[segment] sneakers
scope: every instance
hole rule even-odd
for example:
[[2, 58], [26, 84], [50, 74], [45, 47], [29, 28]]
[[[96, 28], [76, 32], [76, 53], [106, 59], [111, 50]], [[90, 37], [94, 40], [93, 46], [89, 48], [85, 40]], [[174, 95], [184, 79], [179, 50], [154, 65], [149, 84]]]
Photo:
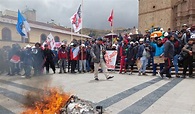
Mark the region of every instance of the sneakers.
[[143, 73], [143, 75], [148, 76], [146, 73]]
[[139, 72], [138, 76], [141, 76], [141, 73]]
[[100, 80], [96, 77], [95, 80], [98, 81]]
[[159, 72], [158, 71], [158, 76], [161, 78], [163, 78], [163, 74]]
[[107, 80], [114, 78], [114, 76], [109, 76], [108, 75]]
[[184, 75], [182, 75], [181, 78], [186, 78], [186, 76]]

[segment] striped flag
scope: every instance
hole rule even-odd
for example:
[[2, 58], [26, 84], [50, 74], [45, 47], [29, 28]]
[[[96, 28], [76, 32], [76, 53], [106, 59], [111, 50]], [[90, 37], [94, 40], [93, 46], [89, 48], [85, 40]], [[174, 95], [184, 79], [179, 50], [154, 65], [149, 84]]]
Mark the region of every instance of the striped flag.
[[70, 20], [72, 24], [74, 31], [75, 32], [79, 32], [80, 30], [81, 28], [82, 30], [82, 22], [81, 9], [81, 5], [80, 5], [77, 12], [70, 18]]
[[26, 20], [22, 15], [18, 9], [18, 19], [16, 27], [17, 30], [20, 35], [25, 38], [28, 38], [27, 31], [28, 33], [31, 29], [28, 22]]

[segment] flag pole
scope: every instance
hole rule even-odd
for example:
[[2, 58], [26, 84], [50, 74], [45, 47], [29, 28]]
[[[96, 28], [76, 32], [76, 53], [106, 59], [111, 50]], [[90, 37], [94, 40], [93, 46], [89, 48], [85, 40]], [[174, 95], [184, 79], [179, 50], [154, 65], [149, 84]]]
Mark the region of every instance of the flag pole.
[[[81, 43], [82, 45], [82, 41], [83, 37], [82, 39], [83, 29], [83, 0], [82, 0], [81, 7], [81, 22], [82, 26], [81, 31]], [[83, 51], [84, 51], [81, 47], [81, 60], [83, 60]]]
[[73, 36], [72, 33], [73, 35], [72, 28], [72, 22], [71, 24], [71, 41], [73, 40]]

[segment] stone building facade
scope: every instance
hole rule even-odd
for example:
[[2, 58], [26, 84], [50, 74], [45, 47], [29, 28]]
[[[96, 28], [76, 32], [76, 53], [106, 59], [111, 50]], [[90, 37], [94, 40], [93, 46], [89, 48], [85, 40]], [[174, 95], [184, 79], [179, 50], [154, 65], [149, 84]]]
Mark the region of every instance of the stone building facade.
[[73, 39], [77, 39], [78, 40], [83, 39], [90, 38], [89, 36], [75, 33], [69, 31], [69, 29], [64, 28], [64, 27], [49, 23], [44, 23], [36, 21], [36, 11], [34, 10], [28, 10], [23, 13], [23, 14], [27, 19], [31, 28], [31, 30], [28, 35], [29, 39], [23, 38], [18, 34], [16, 29], [17, 17], [17, 12], [6, 10], [4, 13], [0, 12], [0, 47], [13, 44], [13, 43], [17, 43], [22, 45], [26, 45], [27, 43], [32, 44], [39, 42], [43, 43], [46, 40], [47, 36], [51, 33], [53, 36], [55, 41], [58, 42], [64, 41], [69, 42]]
[[173, 30], [177, 30], [181, 29], [182, 24], [186, 24], [190, 26], [193, 24], [195, 24], [195, 5], [194, 0], [139, 0], [139, 32], [140, 30], [143, 34], [144, 33], [146, 29], [150, 29], [152, 26], [157, 27], [161, 27], [165, 29], [163, 30], [167, 30], [169, 28], [171, 28]]

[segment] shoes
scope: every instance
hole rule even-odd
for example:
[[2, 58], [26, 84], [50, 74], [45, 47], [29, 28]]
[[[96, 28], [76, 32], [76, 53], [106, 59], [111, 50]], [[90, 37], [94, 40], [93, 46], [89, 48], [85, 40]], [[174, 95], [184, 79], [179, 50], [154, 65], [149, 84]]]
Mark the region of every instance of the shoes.
[[165, 79], [169, 79], [171, 78], [166, 76]]
[[161, 78], [163, 78], [164, 77], [162, 73], [158, 72], [158, 76]]
[[114, 76], [109, 76], [108, 75], [107, 80], [114, 78]]
[[152, 76], [156, 76], [157, 75], [153, 73]]
[[148, 76], [146, 73], [143, 73], [143, 75]]
[[181, 77], [177, 74], [176, 73], [176, 78], [180, 78]]
[[141, 73], [139, 72], [138, 76], [141, 76]]
[[62, 73], [60, 70], [59, 74], [63, 74]]
[[186, 76], [184, 75], [182, 75], [181, 78], [186, 78]]
[[99, 81], [99, 79], [97, 78], [94, 79], [97, 81]]
[[195, 77], [192, 76], [194, 75], [189, 75], [189, 78], [195, 78]]

